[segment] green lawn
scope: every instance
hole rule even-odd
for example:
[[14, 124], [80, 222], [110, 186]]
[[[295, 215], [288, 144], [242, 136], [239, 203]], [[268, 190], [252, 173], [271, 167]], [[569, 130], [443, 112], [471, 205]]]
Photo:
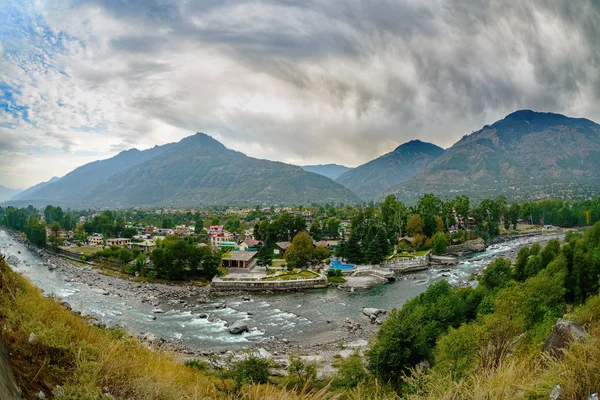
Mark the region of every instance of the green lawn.
[[266, 277], [268, 278], [264, 278], [269, 281], [282, 280], [290, 280], [307, 279], [316, 278], [320, 275], [312, 271], [307, 270], [303, 270], [296, 273], [290, 273], [272, 276]]
[[272, 261], [272, 265], [271, 268], [283, 268], [286, 263], [285, 259], [275, 259]]

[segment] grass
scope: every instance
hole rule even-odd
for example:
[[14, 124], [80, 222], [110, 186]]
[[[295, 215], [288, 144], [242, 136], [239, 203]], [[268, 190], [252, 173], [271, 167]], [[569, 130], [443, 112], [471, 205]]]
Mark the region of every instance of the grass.
[[90, 254], [94, 254], [102, 250], [102, 246], [83, 246], [79, 247], [59, 247], [60, 249], [76, 254], [84, 254], [88, 255]]
[[328, 281], [329, 283], [342, 284], [347, 282], [347, 280], [342, 277], [335, 276], [333, 277], [328, 277]]
[[285, 259], [275, 259], [272, 261], [272, 265], [271, 268], [283, 268], [286, 263]]
[[306, 270], [301, 270], [300, 272], [294, 273], [289, 273], [266, 277], [265, 280], [271, 281], [280, 280], [291, 280], [306, 279], [310, 279], [319, 277], [319, 274], [312, 271]]
[[389, 260], [395, 260], [412, 258], [424, 256], [431, 250], [422, 250], [412, 253], [408, 253], [404, 252], [395, 254], [390, 257]]
[[[88, 325], [87, 321], [69, 312], [56, 299], [47, 299], [26, 279], [12, 270], [0, 259], [0, 332], [7, 346], [12, 370], [25, 398], [33, 398], [42, 390], [48, 397], [60, 399], [102, 399], [105, 387], [115, 398], [140, 399], [193, 399], [226, 398], [214, 385], [214, 378], [194, 368], [187, 367], [177, 361], [174, 355], [161, 351], [152, 351], [122, 331], [103, 329]], [[324, 399], [327, 395], [323, 391], [311, 394], [288, 391], [269, 385], [247, 385], [242, 388], [242, 398], [249, 400], [268, 399]], [[30, 333], [35, 333], [35, 340], [29, 341]]]

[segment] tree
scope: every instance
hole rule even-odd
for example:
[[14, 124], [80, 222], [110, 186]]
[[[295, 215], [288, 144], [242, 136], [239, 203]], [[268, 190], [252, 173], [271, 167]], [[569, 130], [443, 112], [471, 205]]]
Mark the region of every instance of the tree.
[[523, 246], [518, 252], [515, 264], [514, 273], [514, 279], [520, 282], [525, 281], [526, 277], [525, 269], [530, 255], [530, 250], [528, 246]]
[[311, 224], [310, 231], [310, 235], [315, 241], [319, 241], [322, 240], [323, 233], [322, 230], [321, 225], [318, 219]]
[[436, 228], [436, 232], [445, 232], [445, 227], [444, 222], [441, 216], [436, 216], [435, 218]]
[[505, 287], [511, 280], [513, 274], [510, 261], [501, 257], [486, 267], [480, 281], [483, 287], [490, 291], [494, 291]]
[[446, 236], [443, 232], [438, 232], [434, 235], [433, 240], [433, 245], [432, 249], [434, 254], [437, 255], [442, 255], [446, 253], [448, 246], [448, 240]]
[[266, 267], [267, 268], [271, 266], [273, 261], [273, 248], [269, 245], [266, 244], [261, 247], [256, 255], [257, 263], [260, 266]]
[[325, 260], [326, 259], [330, 257], [330, 249], [324, 246], [318, 246], [314, 248], [313, 254], [313, 258], [319, 261]]
[[53, 242], [54, 246], [58, 246], [59, 242], [59, 235], [62, 229], [60, 223], [57, 221], [55, 221], [50, 224], [49, 228], [52, 233]]
[[309, 235], [306, 231], [302, 231], [295, 236], [291, 244], [285, 253], [285, 258], [288, 266], [295, 267], [303, 267], [307, 265], [312, 258], [313, 252], [313, 242]]
[[517, 228], [517, 224], [520, 214], [520, 208], [519, 204], [514, 203], [516, 204], [512, 204], [509, 208], [509, 216], [510, 222], [513, 226], [513, 230]]
[[406, 229], [407, 235], [411, 236], [415, 236], [417, 234], [422, 234], [424, 229], [424, 224], [423, 220], [419, 214], [412, 214], [408, 220], [406, 225]]
[[316, 378], [317, 368], [316, 363], [312, 362], [304, 362], [300, 357], [296, 356], [290, 356], [288, 370], [288, 374], [294, 376], [298, 380], [300, 388], [303, 388], [309, 383]]

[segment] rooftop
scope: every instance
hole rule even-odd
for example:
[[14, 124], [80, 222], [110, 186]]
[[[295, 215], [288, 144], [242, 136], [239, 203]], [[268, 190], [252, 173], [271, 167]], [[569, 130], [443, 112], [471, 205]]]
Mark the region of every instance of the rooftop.
[[223, 260], [242, 261], [249, 261], [258, 253], [254, 251], [233, 251], [229, 257], [224, 257]]

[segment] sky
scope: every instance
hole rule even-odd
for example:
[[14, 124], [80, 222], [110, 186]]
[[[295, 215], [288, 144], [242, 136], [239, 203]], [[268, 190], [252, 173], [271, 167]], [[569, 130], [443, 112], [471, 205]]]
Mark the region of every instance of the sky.
[[476, 0], [316, 1], [306, 0], [256, 1], [210, 0], [198, 1], [142, 0], [0, 0], [0, 185], [23, 189], [91, 161], [106, 158], [133, 147], [141, 149], [175, 141], [200, 131], [209, 134], [227, 146], [251, 156], [302, 165], [333, 162], [351, 166], [360, 165], [414, 138], [448, 147], [462, 137], [519, 109], [556, 112], [600, 122], [600, 0], [492, 1]]

